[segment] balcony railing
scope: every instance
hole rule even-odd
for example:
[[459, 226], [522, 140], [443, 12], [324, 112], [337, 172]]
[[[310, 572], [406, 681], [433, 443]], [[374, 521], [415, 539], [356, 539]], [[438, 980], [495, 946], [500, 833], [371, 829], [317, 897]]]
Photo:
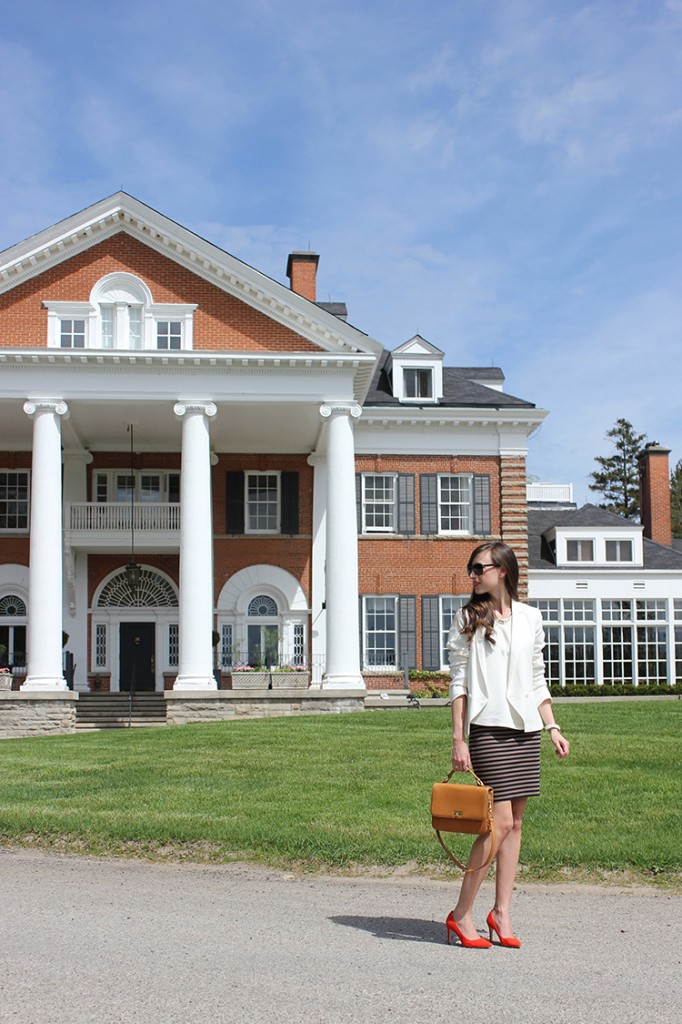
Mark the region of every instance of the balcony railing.
[[75, 503], [70, 505], [70, 513], [67, 517], [70, 531], [130, 532], [132, 528], [140, 532], [161, 531], [180, 531], [180, 503], [147, 503], [134, 505], [119, 503]]

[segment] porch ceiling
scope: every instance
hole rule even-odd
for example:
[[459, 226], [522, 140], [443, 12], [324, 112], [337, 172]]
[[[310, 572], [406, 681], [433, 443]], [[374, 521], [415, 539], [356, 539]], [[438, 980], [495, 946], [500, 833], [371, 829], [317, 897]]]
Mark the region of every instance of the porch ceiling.
[[[135, 425], [135, 451], [180, 451], [182, 424], [173, 411], [174, 401], [120, 401], [79, 399], [69, 402], [69, 415], [62, 423], [63, 448], [70, 450], [82, 448], [97, 451], [129, 451], [130, 438], [127, 428], [131, 422]], [[217, 402], [217, 414], [210, 421], [211, 449], [216, 452], [308, 452], [315, 449], [320, 428], [320, 400], [309, 401]], [[24, 412], [21, 401], [0, 402], [0, 436], [6, 449], [30, 450], [32, 443], [32, 422]]]

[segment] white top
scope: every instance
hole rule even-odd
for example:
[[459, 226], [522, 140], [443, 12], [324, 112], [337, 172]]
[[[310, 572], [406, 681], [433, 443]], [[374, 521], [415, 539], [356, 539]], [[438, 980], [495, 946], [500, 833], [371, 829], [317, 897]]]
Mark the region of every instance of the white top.
[[[492, 645], [486, 640], [484, 628], [479, 628], [470, 641], [463, 632], [463, 611], [457, 612], [449, 633], [447, 646], [449, 651], [451, 673], [450, 696], [453, 701], [461, 696], [467, 697], [466, 720], [467, 731], [471, 721], [488, 724], [487, 707], [496, 700], [494, 693], [502, 693], [515, 714], [508, 726], [517, 728], [515, 715], [519, 715], [524, 731], [528, 732], [542, 729], [543, 723], [538, 709], [540, 704], [552, 700], [545, 676], [543, 649], [545, 645], [541, 614], [537, 609], [513, 600], [510, 624], [496, 623], [496, 644]], [[507, 630], [511, 635], [511, 641], [506, 645], [508, 668], [500, 670], [507, 687], [492, 686], [488, 678], [488, 657], [500, 657], [502, 638]]]
[[508, 688], [511, 644], [511, 614], [505, 619], [496, 618], [494, 633], [495, 644], [490, 643], [485, 645], [485, 673], [489, 688], [489, 700], [471, 720], [473, 724], [491, 727], [502, 727], [524, 730], [524, 720], [509, 702], [507, 695]]

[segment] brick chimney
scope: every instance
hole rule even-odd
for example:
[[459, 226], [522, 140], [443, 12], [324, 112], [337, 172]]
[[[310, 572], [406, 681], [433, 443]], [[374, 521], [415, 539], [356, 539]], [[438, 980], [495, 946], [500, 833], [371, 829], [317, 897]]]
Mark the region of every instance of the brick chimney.
[[644, 531], [644, 535], [652, 540], [668, 547], [672, 546], [671, 502], [670, 495], [669, 466], [668, 457], [671, 450], [655, 444], [647, 444], [638, 457], [640, 482], [640, 516]]
[[319, 260], [319, 254], [311, 252], [294, 252], [289, 255], [286, 272], [289, 279], [291, 290], [311, 301], [316, 302], [316, 277]]

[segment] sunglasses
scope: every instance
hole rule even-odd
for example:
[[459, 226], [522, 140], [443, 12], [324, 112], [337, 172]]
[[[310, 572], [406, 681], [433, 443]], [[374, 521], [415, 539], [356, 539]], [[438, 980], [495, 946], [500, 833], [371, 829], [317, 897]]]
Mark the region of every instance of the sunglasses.
[[487, 568], [494, 567], [499, 567], [494, 563], [475, 563], [467, 566], [467, 575], [471, 576], [472, 572], [475, 576], [480, 577], [483, 575]]

